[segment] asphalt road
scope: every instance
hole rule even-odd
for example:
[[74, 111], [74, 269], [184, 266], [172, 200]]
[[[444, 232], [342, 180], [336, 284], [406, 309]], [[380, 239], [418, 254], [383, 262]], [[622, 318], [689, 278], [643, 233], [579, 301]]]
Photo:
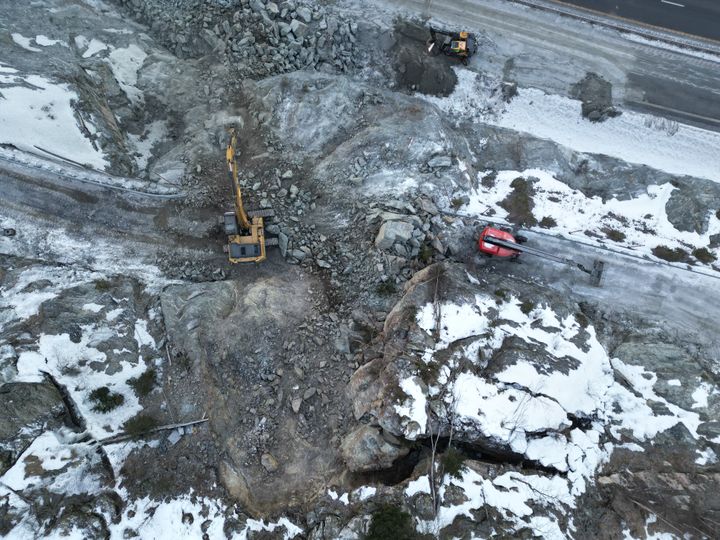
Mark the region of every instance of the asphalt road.
[[720, 41], [720, 3], [716, 0], [563, 0], [567, 3], [600, 12], [620, 17], [709, 39]]
[[[570, 87], [590, 71], [601, 75], [613, 84], [613, 100], [627, 109], [652, 114], [706, 129], [720, 131], [720, 64], [663, 48], [633, 42], [614, 30], [593, 27], [571, 18], [511, 3], [480, 0], [395, 0], [390, 7], [421, 17], [427, 16], [447, 24], [478, 32], [481, 37], [479, 53], [470, 61], [470, 68], [517, 83], [522, 87], [534, 87], [550, 93], [569, 95]], [[703, 24], [720, 27], [720, 1], [715, 8], [710, 0], [692, 0], [712, 11]], [[671, 7], [679, 12], [686, 9], [664, 4], [657, 9], [669, 11], [667, 18], [674, 17]], [[650, 4], [652, 0], [623, 0], [622, 4], [642, 5]], [[577, 0], [583, 3], [595, 5], [594, 0]], [[375, 0], [378, 4], [391, 5], [385, 0]]]

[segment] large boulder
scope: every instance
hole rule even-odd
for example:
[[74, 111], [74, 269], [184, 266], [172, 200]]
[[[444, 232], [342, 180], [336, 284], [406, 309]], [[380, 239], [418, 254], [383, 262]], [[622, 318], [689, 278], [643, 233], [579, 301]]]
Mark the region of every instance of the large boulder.
[[414, 228], [411, 223], [404, 221], [386, 221], [381, 226], [375, 241], [375, 246], [384, 250], [390, 249], [396, 242], [401, 243], [405, 243], [411, 239]]
[[397, 459], [408, 454], [410, 449], [389, 442], [384, 438], [379, 429], [365, 424], [346, 436], [342, 444], [342, 456], [349, 470], [353, 472], [364, 472], [375, 471], [390, 468]]

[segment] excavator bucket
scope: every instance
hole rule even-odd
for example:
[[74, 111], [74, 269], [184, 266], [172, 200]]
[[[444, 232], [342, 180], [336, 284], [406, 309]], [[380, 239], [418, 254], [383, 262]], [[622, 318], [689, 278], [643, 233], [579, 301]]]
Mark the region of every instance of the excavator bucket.
[[592, 269], [589, 269], [582, 264], [579, 263], [576, 265], [578, 269], [587, 274], [591, 277], [591, 281], [594, 286], [599, 286], [603, 275], [604, 269], [604, 261], [598, 260], [593, 261]]
[[604, 265], [605, 265], [604, 261], [598, 260], [593, 261], [593, 267], [590, 274], [594, 286], [599, 286], [601, 282], [604, 270]]

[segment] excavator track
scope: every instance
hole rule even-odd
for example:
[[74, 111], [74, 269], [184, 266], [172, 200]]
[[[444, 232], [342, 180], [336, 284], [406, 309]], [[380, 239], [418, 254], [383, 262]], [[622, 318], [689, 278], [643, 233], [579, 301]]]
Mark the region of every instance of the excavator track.
[[252, 218], [259, 217], [265, 218], [270, 217], [274, 217], [275, 213], [273, 209], [257, 209], [255, 210], [248, 210], [247, 213], [248, 217]]

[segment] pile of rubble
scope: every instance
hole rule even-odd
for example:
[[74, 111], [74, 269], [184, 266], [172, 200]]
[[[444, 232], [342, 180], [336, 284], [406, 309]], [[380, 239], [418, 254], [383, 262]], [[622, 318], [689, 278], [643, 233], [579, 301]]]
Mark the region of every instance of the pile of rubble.
[[321, 68], [344, 71], [353, 70], [359, 63], [359, 52], [356, 45], [359, 28], [357, 24], [329, 11], [323, 7], [291, 0], [280, 2], [261, 0], [242, 0], [229, 7], [225, 4], [198, 0], [173, 2], [173, 7], [162, 1], [117, 0], [137, 20], [146, 23], [157, 38], [180, 58], [196, 57], [213, 53], [224, 57], [225, 61], [244, 76], [259, 77], [307, 68]]

